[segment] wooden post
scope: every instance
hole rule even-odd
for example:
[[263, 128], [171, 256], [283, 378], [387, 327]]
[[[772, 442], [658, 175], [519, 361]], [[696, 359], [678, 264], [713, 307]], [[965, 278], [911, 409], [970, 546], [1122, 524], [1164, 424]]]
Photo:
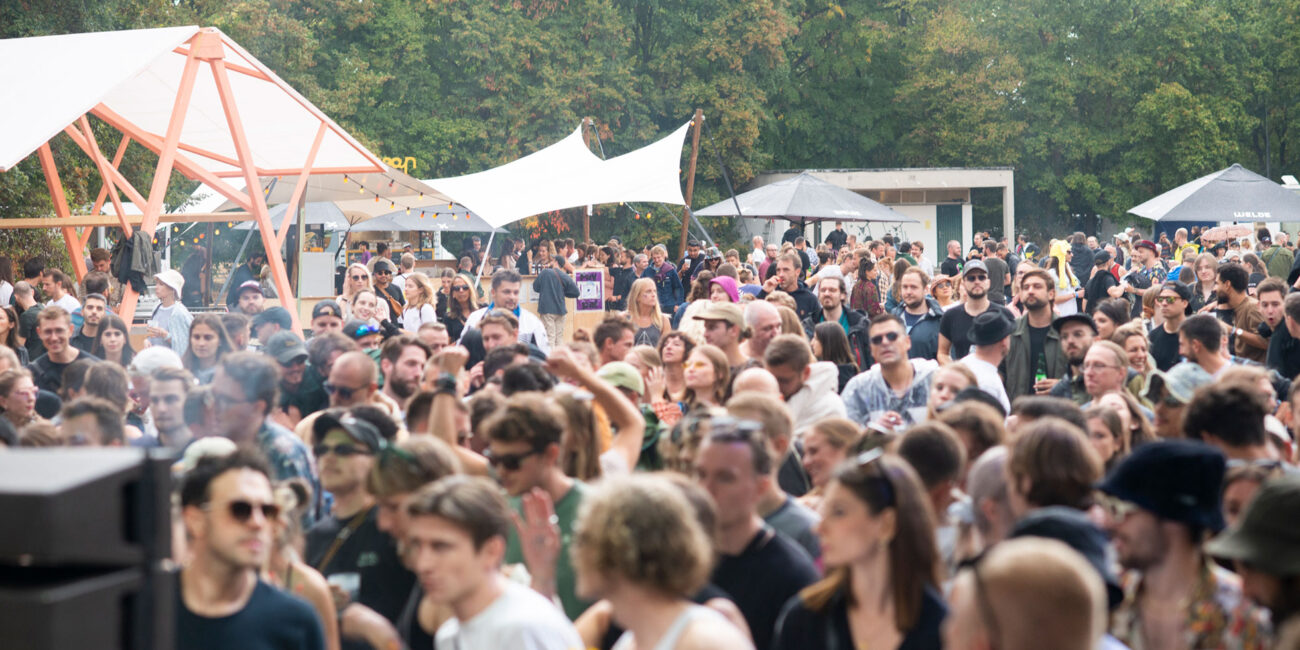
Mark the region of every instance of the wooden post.
[[[583, 234], [582, 245], [590, 240], [590, 206], [586, 206], [583, 210]], [[591, 138], [589, 127], [594, 124], [593, 118], [588, 117], [583, 119], [582, 126], [583, 137], [585, 146], [590, 150]]]
[[693, 117], [692, 140], [692, 149], [689, 164], [685, 197], [685, 204], [681, 221], [682, 225], [680, 236], [680, 254], [683, 259], [686, 254], [690, 220], [692, 211], [691, 207], [695, 178], [696, 166], [698, 157], [700, 133], [704, 117], [701, 109], [697, 108]]

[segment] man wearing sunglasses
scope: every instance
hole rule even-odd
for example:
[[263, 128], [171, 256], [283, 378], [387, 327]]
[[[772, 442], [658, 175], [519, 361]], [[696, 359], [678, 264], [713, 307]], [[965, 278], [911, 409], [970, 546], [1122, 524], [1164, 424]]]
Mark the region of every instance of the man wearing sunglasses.
[[403, 309], [406, 302], [402, 289], [392, 283], [395, 270], [392, 262], [386, 259], [381, 259], [374, 264], [373, 277], [373, 285], [379, 299], [387, 303], [390, 313], [395, 320], [403, 313]]
[[349, 600], [370, 608], [392, 622], [398, 620], [414, 582], [414, 574], [403, 567], [393, 539], [378, 529], [374, 497], [366, 489], [366, 478], [374, 463], [375, 455], [389, 443], [375, 426], [345, 410], [332, 408], [315, 419], [311, 430], [315, 456], [319, 464], [321, 486], [333, 496], [331, 512], [305, 533], [304, 560], [333, 583], [342, 575], [353, 582]]
[[181, 515], [187, 537], [190, 559], [177, 575], [175, 627], [176, 648], [323, 648], [325, 641], [319, 618], [307, 602], [258, 579], [271, 548], [273, 522], [280, 514], [273, 496], [267, 463], [255, 450], [244, 447], [227, 456], [202, 458], [185, 476], [180, 488]]
[[912, 345], [901, 318], [892, 314], [880, 314], [870, 320], [869, 335], [872, 356], [877, 362], [875, 366], [851, 379], [841, 393], [848, 418], [865, 426], [869, 425], [883, 432], [901, 432], [904, 428], [925, 419], [931, 375], [938, 366], [937, 362], [927, 359], [909, 359], [907, 354]]
[[1131, 647], [1159, 648], [1268, 647], [1268, 627], [1263, 613], [1244, 598], [1239, 578], [1208, 560], [1201, 546], [1206, 533], [1224, 529], [1220, 491], [1226, 467], [1222, 453], [1198, 441], [1166, 440], [1139, 446], [1097, 487], [1106, 497], [1113, 543], [1120, 565], [1130, 573], [1123, 581], [1126, 598], [1113, 617], [1112, 635]]
[[[586, 485], [567, 476], [559, 466], [560, 446], [567, 418], [551, 398], [535, 392], [523, 392], [511, 396], [502, 408], [482, 425], [488, 441], [487, 457], [500, 484], [510, 498], [512, 508], [522, 513], [539, 506], [553, 509], [555, 523], [558, 528], [560, 549], [553, 568], [529, 565], [534, 588], [544, 594], [558, 596], [568, 617], [575, 619], [590, 605], [576, 596], [576, 578], [569, 555], [569, 542], [581, 503], [588, 490]], [[504, 560], [508, 565], [524, 562], [525, 558], [517, 530], [511, 528]]]
[[1149, 352], [1155, 360], [1158, 368], [1163, 371], [1167, 371], [1180, 361], [1181, 356], [1179, 350], [1179, 330], [1186, 317], [1187, 310], [1193, 295], [1193, 288], [1189, 285], [1174, 281], [1170, 281], [1163, 284], [1157, 298], [1157, 307], [1164, 322], [1159, 326], [1153, 327], [1149, 333]]
[[[963, 282], [967, 297], [965, 301], [944, 311], [939, 324], [938, 350], [937, 359], [942, 365], [964, 357], [969, 353], [971, 345], [970, 334], [976, 318], [991, 309], [1003, 314], [1009, 321], [1015, 318], [1002, 305], [1002, 300], [994, 300], [994, 296], [1001, 293], [1001, 287], [993, 287], [993, 275], [984, 261], [974, 260], [965, 265], [963, 272]], [[999, 277], [995, 280], [1000, 285], [1004, 281]]]

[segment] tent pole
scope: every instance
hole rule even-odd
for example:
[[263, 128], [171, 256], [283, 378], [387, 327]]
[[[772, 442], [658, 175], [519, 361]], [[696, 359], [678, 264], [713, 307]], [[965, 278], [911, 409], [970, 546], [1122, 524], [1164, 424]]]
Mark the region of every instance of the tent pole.
[[478, 270], [474, 279], [475, 281], [475, 290], [478, 291], [481, 287], [481, 278], [488, 259], [490, 255], [490, 251], [495, 235], [495, 228], [490, 234], [489, 240], [483, 250], [483, 256]]
[[704, 119], [702, 109], [697, 108], [693, 117], [692, 140], [692, 147], [688, 170], [684, 212], [682, 222], [682, 226], [680, 234], [680, 254], [683, 259], [686, 255], [688, 234], [691, 212], [697, 160], [698, 159], [700, 130]]
[[[590, 241], [590, 225], [591, 207], [589, 204], [583, 214], [583, 243]], [[591, 141], [590, 131], [588, 129], [594, 122], [593, 118], [587, 117], [583, 119], [582, 129], [584, 144], [589, 150]]]

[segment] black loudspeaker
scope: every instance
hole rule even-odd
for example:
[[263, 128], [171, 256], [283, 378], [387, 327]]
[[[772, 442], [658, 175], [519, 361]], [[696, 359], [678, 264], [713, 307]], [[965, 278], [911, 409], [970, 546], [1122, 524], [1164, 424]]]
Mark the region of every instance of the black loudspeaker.
[[0, 454], [0, 510], [7, 524], [0, 532], [0, 648], [30, 650], [96, 649], [169, 650], [173, 643], [175, 578], [164, 571], [163, 564], [170, 554], [170, 467], [174, 459], [166, 452], [131, 448], [53, 448], [12, 450]]

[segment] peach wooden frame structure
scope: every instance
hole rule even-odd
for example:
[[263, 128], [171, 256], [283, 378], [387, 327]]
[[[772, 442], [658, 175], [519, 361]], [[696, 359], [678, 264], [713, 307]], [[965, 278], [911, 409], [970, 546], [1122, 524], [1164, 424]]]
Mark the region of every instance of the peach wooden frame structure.
[[[299, 177], [285, 213], [294, 214], [311, 174], [359, 174], [384, 172], [383, 163], [312, 106], [295, 95], [319, 120], [314, 141], [303, 163], [293, 168], [262, 169], [255, 164], [228, 75], [232, 72], [274, 83], [278, 81], [261, 70], [227, 61], [222, 32], [204, 27], [173, 52], [187, 57], [165, 134], [153, 134], [99, 102], [89, 112], [123, 133], [112, 160], [103, 155], [85, 113], [62, 131], [94, 162], [103, 182], [90, 214], [72, 216], [48, 140], [39, 146], [37, 153], [54, 207], [57, 219], [0, 219], [0, 229], [61, 227], [78, 281], [86, 275], [85, 252], [93, 227], [119, 225], [128, 238], [136, 227], [152, 233], [159, 223], [256, 220], [277, 292], [291, 314], [295, 328], [301, 329], [296, 302], [280, 252], [293, 219], [285, 219], [278, 232], [272, 225], [258, 177], [292, 175]], [[206, 66], [212, 74], [237, 155], [236, 159], [181, 142], [182, 130], [199, 70]], [[205, 183], [244, 210], [209, 214], [162, 214], [163, 202], [173, 169]], [[141, 194], [118, 169], [129, 144], [134, 141], [159, 156], [148, 196]], [[312, 168], [322, 141], [328, 130], [336, 131], [372, 164], [334, 168]], [[138, 294], [127, 283], [119, 310], [123, 314], [134, 315]], [[213, 171], [203, 167], [191, 154], [236, 168], [230, 171]], [[119, 191], [142, 209], [143, 215], [132, 216], [125, 214]], [[223, 179], [241, 176], [248, 191], [238, 189]], [[111, 201], [116, 217], [98, 215], [106, 200]]]

